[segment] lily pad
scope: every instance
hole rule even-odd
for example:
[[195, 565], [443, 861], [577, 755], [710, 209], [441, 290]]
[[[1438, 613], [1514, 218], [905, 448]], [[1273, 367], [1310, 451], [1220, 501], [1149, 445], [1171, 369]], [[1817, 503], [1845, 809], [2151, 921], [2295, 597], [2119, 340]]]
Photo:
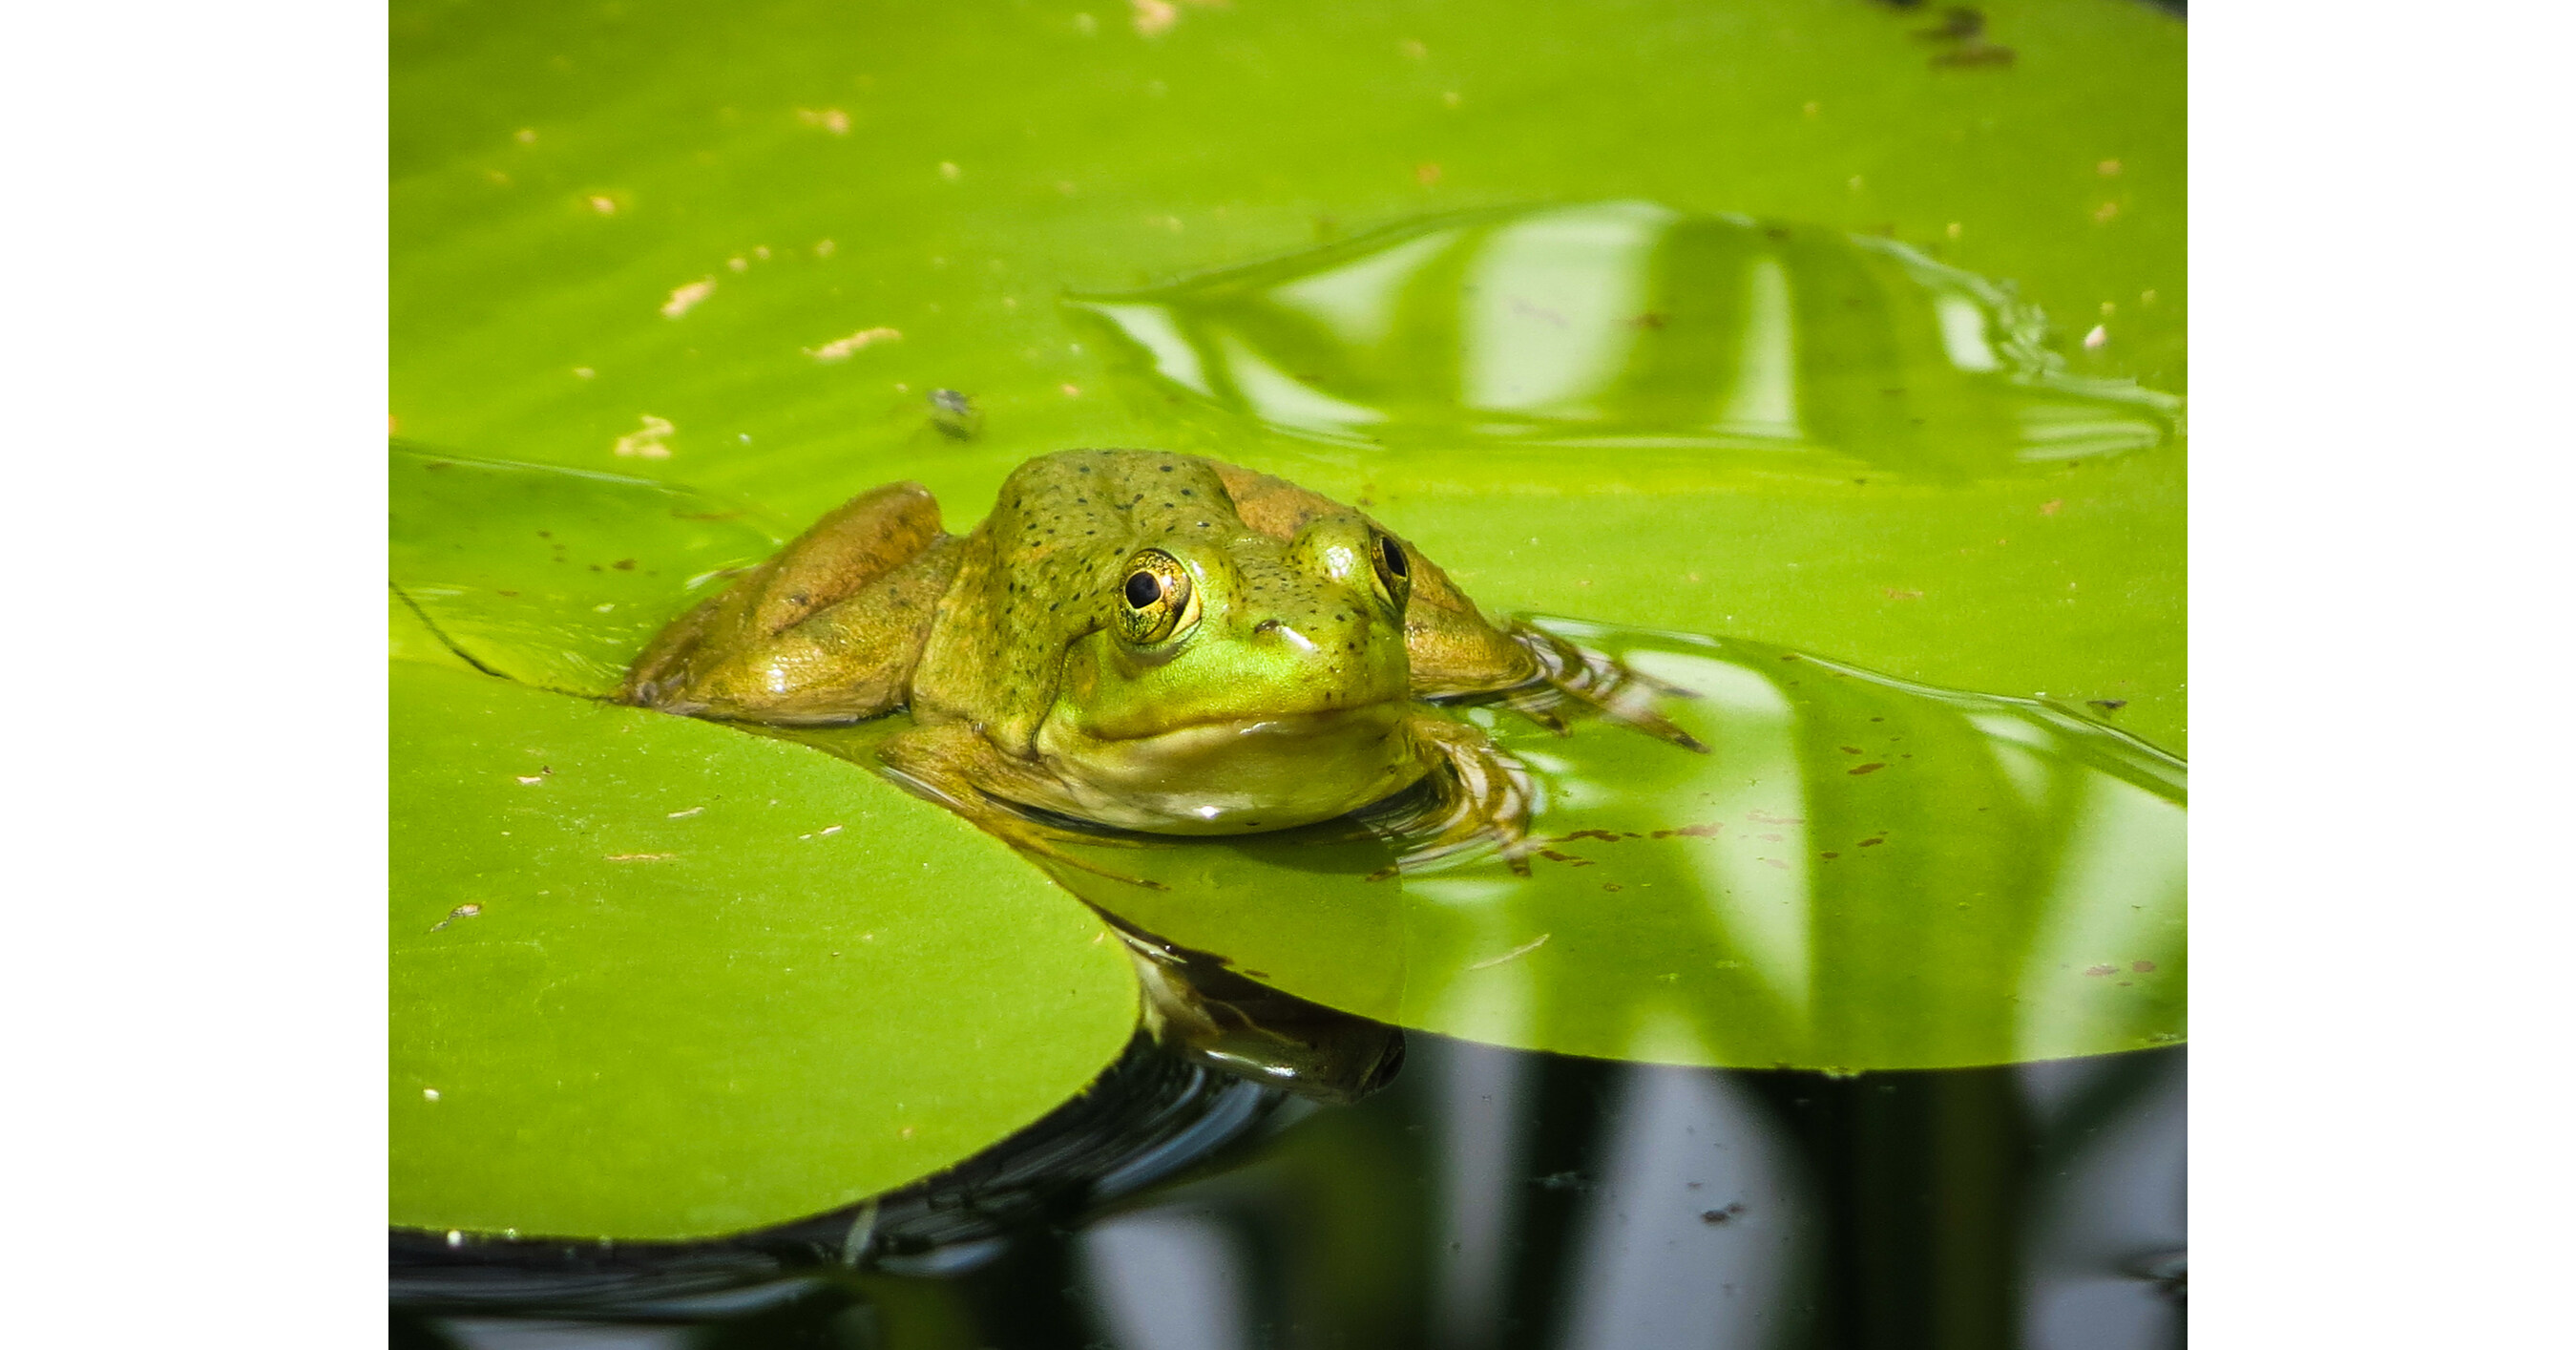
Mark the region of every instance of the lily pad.
[[2073, 378], [2047, 344], [2045, 318], [2006, 289], [1892, 241], [1736, 216], [1693, 215], [1643, 200], [1432, 217], [1341, 244], [1143, 291], [1071, 300], [1093, 320], [1098, 340], [1159, 386], [1297, 436], [1392, 449], [1466, 442], [1500, 449], [1666, 451], [1846, 474], [1859, 467], [1952, 477], [2159, 446], [2176, 431], [2180, 400], [2124, 381]]
[[1126, 957], [1101, 924], [1003, 846], [880, 780], [812, 751], [699, 722], [576, 699], [481, 675], [399, 660], [392, 667], [391, 1221], [403, 1226], [587, 1238], [694, 1238], [785, 1222], [879, 1193], [971, 1156], [1079, 1091], [1123, 1050], [1135, 1026], [1136, 991]]
[[591, 696], [613, 692], [634, 655], [670, 619], [722, 583], [732, 569], [755, 564], [780, 541], [749, 508], [685, 488], [630, 477], [482, 461], [396, 446], [388, 468], [390, 570], [399, 595], [425, 626], [487, 671], [535, 686]]
[[1287, 837], [1099, 853], [1100, 864], [1169, 885], [1160, 893], [1064, 868], [1058, 878], [1108, 911], [1307, 999], [1383, 1021], [1516, 1048], [1691, 1065], [1876, 1069], [1953, 1067], [2100, 1053], [2174, 1043], [2185, 1037], [2184, 766], [2149, 746], [2045, 704], [1928, 688], [1762, 644], [1551, 621], [1550, 627], [1702, 697], [1668, 704], [1673, 719], [1713, 748], [1703, 757], [1597, 722], [1559, 739], [1506, 714], [1471, 713], [1533, 769], [1546, 801], [1532, 828], [1545, 844], [1524, 877], [1495, 860], [1380, 882], [1365, 879], [1384, 859], [1366, 848]]
[[[1373, 883], [1393, 855], [1345, 829], [1102, 851], [1104, 869], [1161, 882], [1161, 893], [1066, 867], [1053, 870], [1065, 888], [1146, 931], [1229, 960], [1245, 974], [1312, 1001], [1384, 1021], [1519, 1048], [1690, 1064], [1888, 1069], [2003, 1063], [2172, 1043], [2184, 1035], [2184, 767], [2178, 759], [2058, 706], [1897, 681], [1841, 662], [1755, 642], [1551, 620], [1554, 629], [1698, 695], [1667, 710], [1713, 750], [1697, 756], [1620, 728], [1587, 722], [1563, 739], [1490, 709], [1464, 710], [1534, 769], [1544, 803], [1531, 829], [1549, 843], [1523, 878], [1496, 861]], [[622, 661], [620, 620], [589, 602], [623, 581], [526, 551], [493, 555], [483, 588], [455, 588], [445, 602], [465, 654], [484, 667], [511, 663], [519, 650], [594, 649]], [[495, 486], [560, 479], [539, 496], [584, 527], [594, 549], [656, 557], [695, 526], [662, 507], [659, 487], [529, 466], [448, 466], [433, 479], [472, 467]], [[770, 732], [875, 772], [874, 746], [909, 722], [899, 716], [841, 730]], [[411, 520], [416, 553], [437, 558], [451, 517], [474, 531], [513, 514], [462, 496]], [[899, 795], [882, 809], [888, 828], [948, 827], [957, 822], [929, 804]], [[537, 612], [527, 577], [567, 577]]]

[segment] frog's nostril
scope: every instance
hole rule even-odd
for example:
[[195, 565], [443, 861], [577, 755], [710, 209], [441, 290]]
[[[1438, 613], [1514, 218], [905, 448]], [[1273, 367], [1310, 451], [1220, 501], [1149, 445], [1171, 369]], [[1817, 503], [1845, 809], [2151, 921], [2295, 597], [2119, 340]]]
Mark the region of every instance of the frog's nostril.
[[1316, 645], [1312, 640], [1282, 619], [1274, 617], [1260, 621], [1254, 626], [1252, 632], [1256, 638], [1274, 634], [1298, 650], [1308, 652], [1316, 651]]

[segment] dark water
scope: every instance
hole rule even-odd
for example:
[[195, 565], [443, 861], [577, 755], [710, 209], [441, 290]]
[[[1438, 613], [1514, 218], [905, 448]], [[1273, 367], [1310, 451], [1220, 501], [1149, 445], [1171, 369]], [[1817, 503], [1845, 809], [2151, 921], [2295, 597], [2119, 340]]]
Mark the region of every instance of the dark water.
[[2180, 1047], [2018, 1066], [1855, 1074], [1687, 1069], [1504, 1050], [1415, 1032], [1391, 1086], [1355, 1105], [1323, 1105], [1200, 1068], [1142, 1040], [1100, 1088], [1019, 1140], [910, 1194], [731, 1243], [684, 1248], [448, 1247], [434, 1235], [395, 1235], [395, 1344], [490, 1347], [788, 1346], [1253, 1350], [1257, 1347], [2013, 1347], [2121, 1350], [2183, 1343], [2185, 1053]]

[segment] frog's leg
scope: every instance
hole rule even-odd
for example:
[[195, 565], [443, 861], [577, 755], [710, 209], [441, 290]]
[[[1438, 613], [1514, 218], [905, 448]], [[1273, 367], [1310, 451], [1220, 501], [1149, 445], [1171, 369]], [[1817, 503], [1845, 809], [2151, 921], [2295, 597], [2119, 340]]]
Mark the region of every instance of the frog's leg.
[[1527, 769], [1476, 728], [1434, 712], [1421, 712], [1406, 723], [1406, 732], [1443, 782], [1432, 807], [1386, 831], [1406, 848], [1396, 864], [1372, 875], [1374, 881], [1489, 843], [1498, 846], [1512, 872], [1527, 875], [1526, 855], [1535, 847], [1526, 838], [1535, 793]]
[[1136, 848], [1138, 841], [1050, 828], [1013, 809], [1007, 802], [1019, 798], [1042, 800], [1064, 796], [1067, 788], [1039, 765], [1006, 754], [969, 723], [946, 723], [916, 727], [892, 738], [878, 748], [879, 759], [898, 780], [914, 792], [953, 811], [977, 827], [1026, 852], [1110, 879], [1158, 890], [1169, 889], [1160, 883], [1111, 871], [1063, 848], [1069, 842]]
[[1537, 679], [1500, 691], [1504, 704], [1563, 734], [1564, 722], [1557, 710], [1569, 702], [1580, 703], [1606, 718], [1695, 752], [1707, 753], [1707, 746], [1665, 718], [1654, 706], [1657, 697], [1698, 697], [1694, 692], [1657, 680], [1614, 659], [1525, 623], [1515, 622], [1508, 631], [1511, 639], [1530, 653], [1540, 668]]
[[1611, 658], [1519, 621], [1501, 627], [1489, 622], [1438, 566], [1401, 539], [1414, 578], [1406, 613], [1407, 648], [1414, 690], [1418, 697], [1440, 700], [1498, 696], [1506, 706], [1563, 735], [1567, 729], [1561, 710], [1570, 703], [1586, 706], [1608, 719], [1705, 754], [1705, 746], [1665, 718], [1653, 705], [1659, 695], [1692, 697], [1688, 691], [1659, 682]]
[[942, 595], [958, 564], [959, 542], [941, 533], [936, 500], [917, 484], [901, 483], [866, 492], [826, 516], [801, 537], [666, 628], [633, 664], [618, 700], [690, 715], [781, 724], [827, 724], [873, 717], [900, 705]]

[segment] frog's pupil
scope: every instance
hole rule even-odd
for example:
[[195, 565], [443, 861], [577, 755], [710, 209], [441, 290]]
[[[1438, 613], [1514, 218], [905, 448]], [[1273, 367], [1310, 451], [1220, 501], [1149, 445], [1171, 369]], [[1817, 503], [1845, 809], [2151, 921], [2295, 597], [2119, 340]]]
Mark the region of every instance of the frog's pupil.
[[1390, 576], [1401, 579], [1407, 576], [1407, 566], [1402, 550], [1393, 540], [1382, 536], [1379, 543], [1386, 570]]
[[1130, 607], [1139, 610], [1147, 608], [1162, 598], [1161, 582], [1152, 572], [1141, 570], [1132, 574], [1125, 583], [1124, 594]]

